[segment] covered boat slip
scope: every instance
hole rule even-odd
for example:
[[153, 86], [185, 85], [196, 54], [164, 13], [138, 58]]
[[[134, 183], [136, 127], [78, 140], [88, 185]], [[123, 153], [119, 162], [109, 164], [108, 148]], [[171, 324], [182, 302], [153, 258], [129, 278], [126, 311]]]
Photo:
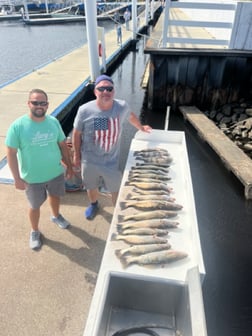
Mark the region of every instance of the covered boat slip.
[[[118, 331], [126, 328], [149, 327], [159, 335], [207, 336], [201, 287], [205, 272], [202, 256], [190, 171], [184, 132], [153, 130], [150, 134], [137, 132], [131, 144], [124, 172], [119, 194], [106, 244], [104, 253], [85, 329], [84, 336], [108, 336], [119, 335]], [[187, 256], [182, 259], [169, 262], [150, 265], [130, 264], [125, 265], [115, 252], [126, 249], [133, 245], [121, 240], [117, 240], [118, 234], [118, 223], [132, 223], [135, 219], [127, 220], [125, 216], [133, 216], [140, 213], [144, 215], [148, 211], [131, 208], [122, 209], [122, 202], [127, 202], [130, 193], [134, 193], [134, 186], [128, 185], [130, 169], [138, 162], [134, 152], [145, 149], [160, 149], [167, 150], [173, 159], [169, 169], [168, 176], [172, 179], [165, 183], [167, 187], [172, 188], [171, 195], [175, 200], [175, 204], [180, 204], [184, 207], [177, 212], [177, 216], [168, 219], [179, 223], [177, 227], [169, 229], [167, 239], [171, 246], [171, 250], [184, 252]]]

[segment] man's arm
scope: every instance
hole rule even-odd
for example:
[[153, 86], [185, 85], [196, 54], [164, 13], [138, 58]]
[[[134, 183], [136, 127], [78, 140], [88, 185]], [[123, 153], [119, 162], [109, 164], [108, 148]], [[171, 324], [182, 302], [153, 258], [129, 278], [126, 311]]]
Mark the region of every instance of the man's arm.
[[21, 179], [19, 171], [17, 156], [17, 150], [16, 148], [8, 147], [7, 145], [7, 161], [12, 174], [14, 179], [14, 182], [16, 189], [25, 190], [25, 182]]
[[152, 129], [149, 125], [143, 125], [141, 124], [139, 118], [134, 114], [136, 113], [132, 112], [130, 114], [129, 121], [133, 126], [139, 130], [143, 131], [144, 132], [150, 133]]
[[74, 128], [73, 131], [72, 136], [73, 152], [74, 150], [73, 158], [74, 164], [76, 167], [80, 167], [81, 163], [81, 146], [82, 138], [81, 140], [82, 132]]
[[68, 147], [65, 141], [65, 140], [61, 142], [59, 142], [59, 146], [61, 153], [62, 157], [62, 161], [66, 167], [66, 176], [67, 178], [71, 178], [73, 175], [73, 173], [72, 164]]

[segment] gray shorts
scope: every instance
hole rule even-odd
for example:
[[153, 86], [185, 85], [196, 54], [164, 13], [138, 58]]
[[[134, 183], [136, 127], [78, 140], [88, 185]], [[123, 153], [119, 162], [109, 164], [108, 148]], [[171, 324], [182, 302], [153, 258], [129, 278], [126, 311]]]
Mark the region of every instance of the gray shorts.
[[98, 188], [101, 184], [101, 178], [102, 178], [105, 184], [106, 189], [110, 191], [111, 192], [117, 192], [119, 191], [122, 178], [122, 174], [120, 170], [118, 168], [114, 167], [108, 167], [100, 166], [89, 163], [82, 163], [82, 176], [84, 185], [86, 189], [90, 190]]
[[47, 182], [41, 183], [26, 184], [26, 195], [32, 209], [38, 209], [44, 202], [47, 198], [47, 195], [59, 197], [63, 196], [65, 193], [65, 185], [64, 174], [61, 175]]

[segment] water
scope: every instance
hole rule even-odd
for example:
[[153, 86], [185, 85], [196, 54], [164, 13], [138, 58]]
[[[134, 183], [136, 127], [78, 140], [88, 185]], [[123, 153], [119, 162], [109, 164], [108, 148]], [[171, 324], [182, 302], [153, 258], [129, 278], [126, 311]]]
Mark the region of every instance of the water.
[[[84, 23], [62, 24], [43, 26], [28, 26], [19, 21], [0, 22], [1, 59], [0, 64], [0, 86], [5, 83], [10, 81], [19, 76], [27, 73], [50, 62], [54, 59], [64, 55], [81, 46], [87, 42], [86, 27]], [[104, 26], [106, 31], [114, 29], [113, 21], [99, 22], [99, 26]]]
[[[244, 189], [238, 180], [225, 168], [220, 160], [206, 143], [201, 140], [191, 126], [183, 120], [181, 116], [171, 114], [169, 129], [185, 131], [192, 178], [202, 251], [206, 270], [206, 275], [203, 285], [203, 295], [208, 332], [208, 336], [250, 336], [252, 327], [252, 202], [244, 200]], [[4, 62], [1, 56], [1, 63], [0, 82], [2, 83], [43, 64], [81, 45], [85, 40], [85, 29], [81, 24], [40, 27], [24, 27], [13, 23], [0, 25], [1, 53], [3, 44], [9, 46], [8, 51], [4, 51]], [[129, 53], [125, 59], [112, 76], [115, 82], [117, 97], [123, 98], [129, 102], [133, 110], [139, 114], [142, 108], [145, 92], [139, 87], [148, 56], [143, 54], [143, 44], [141, 40], [138, 45], [139, 51]], [[154, 127], [162, 130], [164, 123], [164, 115], [144, 110], [143, 118]], [[130, 125], [124, 128], [121, 162], [122, 167], [127, 157], [127, 152], [134, 130]]]

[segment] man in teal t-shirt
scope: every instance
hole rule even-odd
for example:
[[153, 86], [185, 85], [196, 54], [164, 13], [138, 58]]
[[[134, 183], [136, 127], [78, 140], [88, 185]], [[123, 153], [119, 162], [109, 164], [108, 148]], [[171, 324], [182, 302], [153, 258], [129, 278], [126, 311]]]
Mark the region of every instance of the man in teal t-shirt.
[[40, 232], [38, 228], [40, 215], [40, 208], [48, 196], [52, 212], [51, 220], [61, 228], [65, 229], [70, 225], [59, 212], [60, 202], [60, 197], [64, 195], [64, 164], [66, 168], [66, 177], [72, 177], [72, 166], [67, 146], [65, 142], [65, 135], [58, 120], [51, 116], [46, 115], [49, 103], [47, 95], [42, 89], [33, 89], [29, 94], [28, 106], [30, 110], [28, 114], [20, 117], [12, 123], [8, 130], [5, 142], [7, 149], [7, 160], [14, 179], [15, 187], [20, 190], [25, 190], [30, 205], [29, 212], [29, 217], [31, 225], [30, 242], [31, 249], [39, 249], [42, 245]]

